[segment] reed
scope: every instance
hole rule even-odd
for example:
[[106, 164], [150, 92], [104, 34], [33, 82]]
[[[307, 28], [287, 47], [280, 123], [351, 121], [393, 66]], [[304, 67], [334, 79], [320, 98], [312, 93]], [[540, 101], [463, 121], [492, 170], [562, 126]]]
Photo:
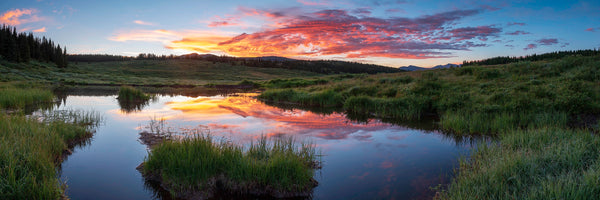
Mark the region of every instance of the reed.
[[567, 130], [555, 128], [533, 129], [510, 131], [500, 136], [499, 144], [495, 143], [480, 144], [469, 159], [461, 159], [458, 174], [448, 188], [441, 190], [436, 199], [590, 199], [595, 199], [600, 192], [600, 137], [583, 130]]
[[33, 88], [17, 88], [10, 86], [0, 89], [0, 107], [5, 108], [12, 108], [12, 109], [25, 107], [25, 106], [43, 102], [49, 102], [53, 100], [54, 96], [51, 91], [41, 89]]
[[[166, 185], [172, 193], [177, 196], [190, 191], [213, 191], [217, 189], [236, 194], [268, 194], [274, 190], [280, 193], [304, 193], [311, 190], [315, 186], [312, 177], [314, 173], [314, 162], [317, 157], [314, 146], [309, 143], [296, 142], [294, 138], [288, 137], [270, 139], [263, 136], [258, 140], [252, 142], [247, 148], [224, 140], [218, 140], [209, 134], [200, 134], [180, 140], [171, 140], [154, 147], [145, 161], [142, 173], [149, 174], [160, 174], [162, 183]], [[222, 183], [217, 187], [216, 182]]]
[[89, 136], [92, 128], [101, 120], [98, 114], [94, 112], [83, 112], [69, 111], [68, 113], [43, 115], [35, 117], [20, 115], [7, 115], [0, 113], [0, 199], [59, 199], [63, 194], [64, 185], [57, 177], [56, 165], [61, 161], [63, 152], [69, 148], [70, 143]]

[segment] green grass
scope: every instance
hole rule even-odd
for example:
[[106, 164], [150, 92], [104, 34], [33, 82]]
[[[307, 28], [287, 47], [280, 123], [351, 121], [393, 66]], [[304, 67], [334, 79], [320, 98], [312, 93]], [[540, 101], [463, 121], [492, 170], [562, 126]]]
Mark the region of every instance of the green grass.
[[[600, 138], [592, 132], [598, 132], [600, 119], [600, 56], [570, 56], [561, 59], [535, 62], [522, 62], [491, 66], [471, 66], [459, 68], [354, 77], [346, 77], [323, 84], [306, 84], [284, 89], [270, 88], [258, 97], [264, 101], [342, 107], [348, 115], [368, 116], [386, 119], [413, 120], [426, 115], [436, 115], [440, 117], [439, 126], [447, 132], [457, 136], [472, 135], [496, 135], [500, 140], [478, 145], [470, 157], [461, 160], [457, 176], [449, 186], [439, 186], [437, 199], [596, 199], [600, 193]], [[324, 104], [310, 104], [325, 92], [331, 96], [340, 96]]]
[[277, 191], [292, 192], [307, 192], [314, 186], [311, 181], [314, 171], [312, 165], [316, 158], [315, 148], [309, 143], [298, 143], [292, 138], [269, 139], [263, 137], [246, 148], [223, 140], [216, 140], [210, 135], [202, 134], [191, 138], [184, 139], [180, 141], [167, 141], [152, 149], [144, 164], [144, 173], [157, 173], [161, 175], [163, 184], [167, 186], [172, 193], [177, 195], [189, 191], [202, 191], [215, 189], [217, 180], [224, 184], [221, 189], [229, 192], [246, 194], [252, 191], [257, 191], [273, 189]]
[[153, 97], [150, 95], [146, 94], [140, 90], [133, 87], [127, 86], [121, 86], [118, 92], [118, 97], [119, 101], [127, 101], [131, 102], [138, 101], [147, 101], [151, 99]]
[[192, 60], [139, 60], [112, 62], [70, 63], [68, 68], [57, 68], [53, 64], [34, 61], [27, 63], [12, 63], [0, 60], [0, 81], [35, 81], [49, 83], [71, 85], [103, 84], [116, 85], [170, 86], [185, 85], [228, 84], [235, 84], [243, 80], [256, 81], [264, 81], [272, 79], [285, 79], [289, 78], [323, 76], [323, 75], [305, 71], [274, 68], [257, 68], [225, 63], [214, 63], [206, 61]]
[[496, 134], [502, 131], [518, 128], [541, 127], [557, 123], [565, 127], [576, 119], [578, 115], [600, 115], [600, 88], [598, 84], [600, 80], [600, 56], [571, 56], [562, 59], [536, 62], [523, 62], [492, 66], [474, 66], [448, 69], [362, 76], [339, 77], [333, 81], [316, 84], [314, 79], [298, 79], [283, 81], [279, 80], [269, 84], [274, 85], [259, 96], [263, 101], [290, 103], [326, 107], [343, 107], [346, 112], [353, 114], [368, 114], [375, 117], [408, 120], [420, 119], [425, 115], [435, 115], [440, 116], [443, 129], [461, 134]]
[[144, 106], [148, 105], [148, 103], [151, 99], [155, 99], [155, 95], [150, 95], [145, 93], [139, 89], [129, 86], [120, 86], [117, 99], [122, 111], [128, 113], [137, 111], [141, 111]]
[[50, 91], [42, 89], [34, 88], [18, 88], [10, 84], [5, 84], [0, 86], [0, 108], [7, 108], [16, 109], [26, 107], [24, 106], [35, 104], [35, 103], [50, 102], [53, 100], [54, 96]]
[[87, 137], [90, 133], [91, 127], [99, 121], [98, 115], [94, 113], [86, 113], [70, 111], [60, 113], [48, 112], [39, 119], [20, 115], [7, 115], [0, 113], [0, 199], [60, 199], [63, 195], [63, 185], [57, 177], [56, 165], [60, 162], [63, 151], [68, 149], [69, 141], [73, 141]]
[[600, 137], [585, 130], [569, 130], [554, 128], [542, 128], [513, 131], [509, 131], [501, 136], [499, 143], [481, 144], [472, 154], [470, 159], [463, 159], [460, 164], [458, 175], [448, 187], [439, 194], [438, 199], [591, 199], [596, 199], [600, 193]]

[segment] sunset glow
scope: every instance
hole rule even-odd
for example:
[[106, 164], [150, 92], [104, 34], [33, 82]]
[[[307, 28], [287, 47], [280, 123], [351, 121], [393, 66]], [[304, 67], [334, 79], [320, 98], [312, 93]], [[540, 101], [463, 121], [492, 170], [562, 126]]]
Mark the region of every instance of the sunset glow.
[[[301, 59], [329, 59], [364, 62], [392, 66], [402, 66], [413, 64], [427, 67], [438, 64], [453, 63], [496, 56], [532, 54], [560, 50], [585, 49], [600, 47], [598, 18], [600, 14], [600, 3], [595, 1], [559, 2], [547, 2], [543, 4], [531, 1], [498, 1], [488, 2], [466, 1], [400, 1], [310, 0], [286, 1], [267, 0], [253, 3], [241, 1], [213, 2], [179, 2], [170, 4], [153, 2], [121, 4], [118, 8], [103, 9], [114, 12], [99, 12], [94, 9], [110, 6], [111, 2], [87, 2], [69, 1], [63, 2], [41, 1], [29, 2], [17, 1], [5, 2], [0, 18], [1, 23], [17, 26], [18, 30], [31, 31], [48, 36], [69, 47], [70, 54], [91, 52], [124, 55], [135, 55], [139, 53], [172, 54], [201, 53], [246, 57], [267, 56], [280, 56]], [[80, 30], [94, 30], [80, 35]]]

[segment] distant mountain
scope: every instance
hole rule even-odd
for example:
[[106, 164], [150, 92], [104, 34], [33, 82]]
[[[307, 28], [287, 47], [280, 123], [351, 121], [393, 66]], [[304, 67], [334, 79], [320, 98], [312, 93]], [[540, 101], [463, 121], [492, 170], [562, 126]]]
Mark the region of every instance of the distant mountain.
[[399, 69], [407, 71], [414, 71], [427, 70], [430, 68], [425, 68], [412, 65], [407, 66], [399, 67]]
[[460, 65], [448, 63], [449, 64], [443, 65], [438, 65], [432, 68], [433, 69], [442, 69], [449, 68], [460, 67]]
[[460, 65], [448, 63], [449, 64], [443, 65], [438, 65], [431, 68], [427, 68], [411, 65], [407, 66], [399, 67], [399, 69], [409, 71], [419, 71], [423, 70], [440, 69], [451, 68], [456, 67], [460, 67]]
[[287, 57], [270, 56], [265, 56], [261, 57], [243, 57], [239, 59], [251, 60], [255, 60], [272, 61], [294, 61], [297, 59], [285, 58]]

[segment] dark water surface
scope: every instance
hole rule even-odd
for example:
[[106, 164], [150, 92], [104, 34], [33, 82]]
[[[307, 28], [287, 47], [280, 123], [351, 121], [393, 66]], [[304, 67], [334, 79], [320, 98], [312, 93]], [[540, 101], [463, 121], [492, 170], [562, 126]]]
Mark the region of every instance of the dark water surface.
[[[225, 96], [204, 96], [196, 97], [174, 96], [160, 96], [155, 100], [144, 105], [129, 107], [120, 105], [115, 96], [64, 96], [58, 109], [71, 109], [94, 110], [104, 114], [104, 123], [97, 130], [89, 145], [77, 147], [62, 165], [61, 178], [68, 184], [67, 195], [72, 199], [169, 199], [168, 195], [156, 189], [156, 185], [145, 182], [136, 168], [144, 159], [147, 154], [147, 147], [138, 141], [140, 129], [147, 125], [152, 118], [164, 118], [172, 129], [208, 128], [212, 134], [224, 137], [241, 144], [264, 135], [272, 137], [283, 135], [292, 135], [298, 138], [313, 141], [322, 152], [323, 168], [316, 173], [315, 177], [319, 182], [319, 186], [314, 189], [313, 199], [417, 199], [430, 198], [436, 193], [429, 188], [449, 181], [453, 170], [457, 165], [459, 157], [468, 153], [471, 146], [469, 142], [463, 142], [436, 130], [433, 121], [424, 120], [418, 123], [401, 123], [391, 124], [372, 119], [365, 122], [357, 122], [347, 119], [344, 114], [332, 111], [322, 111], [328, 114], [299, 109], [281, 108], [267, 105], [255, 99], [256, 94], [249, 93]], [[236, 199], [228, 197], [219, 197], [219, 199]]]

